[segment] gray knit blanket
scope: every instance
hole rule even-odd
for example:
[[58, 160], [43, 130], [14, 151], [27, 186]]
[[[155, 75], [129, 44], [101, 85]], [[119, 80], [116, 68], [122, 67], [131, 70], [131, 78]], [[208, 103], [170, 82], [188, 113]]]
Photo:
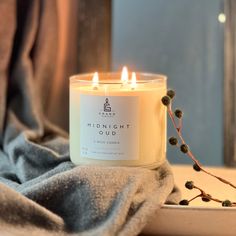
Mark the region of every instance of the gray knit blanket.
[[179, 199], [179, 193], [174, 186], [173, 175], [167, 162], [155, 170], [151, 170], [140, 168], [83, 166], [74, 166], [70, 161], [68, 135], [47, 120], [43, 106], [49, 97], [48, 86], [55, 70], [53, 62], [55, 61], [57, 48], [55, 46], [56, 39], [55, 28], [51, 27], [56, 19], [56, 0], [29, 1], [1, 0], [0, 5], [0, 120], [0, 235], [41, 235], [45, 236], [54, 235], [99, 235], [103, 236], [122, 235], [138, 235], [164, 203], [175, 204]]

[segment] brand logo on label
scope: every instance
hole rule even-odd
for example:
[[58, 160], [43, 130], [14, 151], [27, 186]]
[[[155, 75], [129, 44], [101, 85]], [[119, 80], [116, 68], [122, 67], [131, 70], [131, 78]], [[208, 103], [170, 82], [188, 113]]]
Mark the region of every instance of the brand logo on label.
[[109, 103], [109, 99], [107, 98], [105, 99], [104, 108], [104, 112], [111, 112], [111, 107]]
[[113, 111], [108, 98], [105, 98], [105, 103], [103, 105], [103, 111], [102, 109], [99, 113], [100, 116], [105, 117], [114, 117], [116, 113], [115, 113], [114, 109]]

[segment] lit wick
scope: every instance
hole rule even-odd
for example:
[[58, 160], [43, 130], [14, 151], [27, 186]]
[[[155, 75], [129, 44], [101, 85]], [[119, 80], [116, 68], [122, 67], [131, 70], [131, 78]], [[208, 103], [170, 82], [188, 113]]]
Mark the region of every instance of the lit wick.
[[122, 86], [126, 85], [128, 82], [128, 70], [126, 66], [124, 66], [122, 70], [121, 78], [122, 84]]
[[92, 86], [94, 90], [97, 90], [99, 85], [99, 81], [98, 72], [95, 72], [92, 79]]
[[131, 83], [131, 89], [133, 90], [137, 87], [136, 78], [136, 73], [134, 72], [132, 72]]

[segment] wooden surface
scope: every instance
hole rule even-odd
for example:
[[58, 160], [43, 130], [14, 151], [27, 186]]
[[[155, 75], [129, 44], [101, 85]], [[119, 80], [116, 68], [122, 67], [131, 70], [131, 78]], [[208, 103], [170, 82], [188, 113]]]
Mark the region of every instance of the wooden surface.
[[78, 39], [79, 37], [78, 46], [78, 70], [80, 73], [83, 72], [106, 71], [110, 69], [110, 49], [111, 27], [111, 0], [80, 0], [79, 3], [78, 15], [79, 19], [78, 24]]
[[225, 68], [224, 72], [225, 76], [224, 81], [224, 155], [225, 163], [229, 166], [236, 166], [236, 131], [235, 133], [236, 125], [236, 77], [236, 51], [235, 53], [236, 45], [235, 33], [236, 31], [236, 2], [233, 0], [225, 0], [225, 12], [226, 16], [225, 31], [225, 47], [224, 51], [225, 55], [225, 62], [224, 64]]

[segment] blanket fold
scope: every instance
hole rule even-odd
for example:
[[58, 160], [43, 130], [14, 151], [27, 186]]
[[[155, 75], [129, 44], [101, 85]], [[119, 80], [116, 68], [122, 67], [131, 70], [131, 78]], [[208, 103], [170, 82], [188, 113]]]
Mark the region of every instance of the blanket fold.
[[178, 190], [174, 188], [173, 175], [167, 162], [156, 170], [150, 170], [142, 168], [114, 167], [82, 166], [75, 167], [70, 161], [63, 162], [53, 169], [38, 177], [24, 183], [12, 186], [12, 190], [0, 183], [0, 196], [1, 204], [0, 225], [4, 223], [16, 226], [19, 233], [29, 228], [41, 235], [39, 231], [43, 230], [43, 235], [59, 234], [66, 235], [74, 234], [79, 235], [136, 235], [141, 232], [143, 228], [153, 217], [162, 204], [168, 199], [168, 203], [175, 204], [179, 198], [179, 194]]

